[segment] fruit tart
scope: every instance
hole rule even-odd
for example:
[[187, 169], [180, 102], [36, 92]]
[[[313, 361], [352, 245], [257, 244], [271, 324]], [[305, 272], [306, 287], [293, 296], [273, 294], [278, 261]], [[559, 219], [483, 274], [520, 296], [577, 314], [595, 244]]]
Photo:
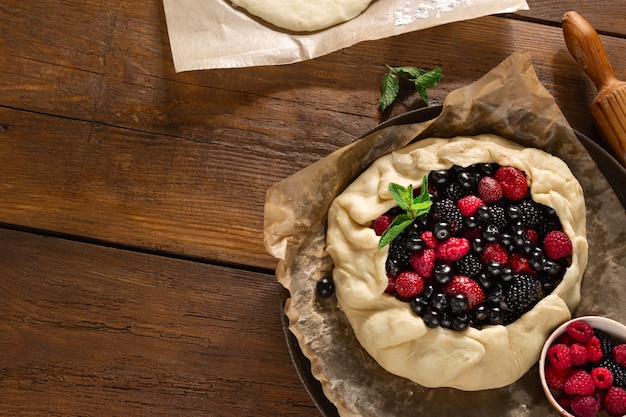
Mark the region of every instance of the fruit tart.
[[544, 342], [553, 329], [570, 318], [580, 299], [580, 286], [587, 259], [586, 214], [582, 187], [562, 159], [535, 148], [528, 148], [498, 136], [485, 134], [480, 136], [424, 139], [379, 158], [334, 200], [328, 212], [327, 249], [334, 262], [332, 281], [321, 288], [322, 294], [327, 296], [329, 284], [333, 285], [339, 307], [345, 314], [360, 344], [385, 370], [426, 387], [450, 387], [468, 391], [489, 389], [509, 385], [525, 374], [538, 359]]

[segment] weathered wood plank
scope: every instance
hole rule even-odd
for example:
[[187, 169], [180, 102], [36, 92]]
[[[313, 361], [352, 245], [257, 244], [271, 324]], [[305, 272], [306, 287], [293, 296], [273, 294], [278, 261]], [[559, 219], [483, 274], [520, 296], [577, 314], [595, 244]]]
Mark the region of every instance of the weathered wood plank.
[[194, 415], [314, 416], [318, 414], [297, 376], [287, 350], [281, 324], [279, 287], [272, 276], [108, 248], [14, 231], [0, 229], [0, 263], [2, 267], [0, 315], [0, 337], [3, 347], [0, 357], [0, 414], [32, 416], [44, 414], [54, 416], [115, 415], [159, 416]]

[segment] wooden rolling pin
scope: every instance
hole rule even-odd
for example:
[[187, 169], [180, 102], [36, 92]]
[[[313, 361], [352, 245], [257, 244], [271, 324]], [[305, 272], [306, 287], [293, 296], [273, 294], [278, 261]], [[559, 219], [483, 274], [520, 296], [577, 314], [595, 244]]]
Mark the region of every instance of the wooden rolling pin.
[[614, 74], [603, 46], [596, 30], [577, 12], [571, 11], [564, 14], [562, 21], [562, 28], [566, 44], [570, 53], [593, 82], [598, 89], [598, 93], [590, 106], [590, 111], [595, 124], [606, 141], [611, 151], [621, 164], [626, 167], [626, 83], [617, 79]]

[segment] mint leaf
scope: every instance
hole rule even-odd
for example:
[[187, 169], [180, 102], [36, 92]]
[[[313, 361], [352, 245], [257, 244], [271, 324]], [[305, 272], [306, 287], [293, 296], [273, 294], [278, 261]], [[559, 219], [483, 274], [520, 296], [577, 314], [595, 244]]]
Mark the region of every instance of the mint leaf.
[[435, 87], [442, 77], [441, 70], [437, 66], [434, 70], [426, 72], [415, 78], [415, 84], [424, 86], [426, 88], [431, 88]]
[[406, 215], [402, 214], [396, 217], [389, 227], [381, 236], [378, 247], [380, 249], [388, 244], [396, 237], [407, 227], [415, 220]]
[[405, 66], [401, 67], [396, 67], [391, 69], [396, 72], [399, 76], [406, 78], [411, 79], [411, 78], [416, 79], [423, 75], [427, 71], [422, 69], [414, 67], [408, 67]]
[[381, 83], [381, 97], [378, 103], [382, 112], [391, 105], [396, 98], [399, 91], [399, 80], [396, 74], [390, 71], [383, 76]]
[[427, 89], [435, 87], [442, 77], [441, 71], [439, 67], [429, 71], [423, 69], [407, 66], [393, 67], [386, 65], [389, 70], [383, 77], [381, 84], [381, 97], [378, 102], [381, 112], [386, 109], [396, 100], [400, 87], [400, 81], [404, 80], [409, 82], [413, 85], [425, 104], [429, 104], [428, 94]]
[[420, 216], [428, 213], [432, 204], [428, 190], [428, 178], [425, 174], [423, 178], [421, 192], [417, 197], [413, 197], [413, 188], [411, 184], [407, 187], [394, 183], [389, 183], [389, 190], [392, 196], [397, 203], [399, 207], [406, 211], [404, 213], [396, 216], [391, 224], [388, 228], [381, 236], [378, 247], [380, 249], [387, 245]]
[[412, 184], [405, 188], [399, 184], [391, 183], [389, 185], [389, 190], [394, 200], [398, 203], [399, 207], [406, 211], [410, 210], [411, 206], [413, 202], [413, 195]]

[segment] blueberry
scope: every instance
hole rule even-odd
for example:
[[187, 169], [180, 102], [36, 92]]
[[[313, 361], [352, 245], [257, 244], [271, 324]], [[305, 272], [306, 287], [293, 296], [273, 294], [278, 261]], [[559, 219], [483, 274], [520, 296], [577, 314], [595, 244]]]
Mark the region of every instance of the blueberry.
[[514, 248], [514, 236], [510, 233], [506, 232], [504, 232], [500, 234], [499, 241], [500, 245], [508, 252], [513, 252]]
[[469, 216], [464, 218], [463, 223], [465, 228], [469, 230], [473, 230], [479, 227], [479, 223], [476, 217], [474, 216]]
[[450, 298], [449, 302], [451, 309], [452, 313], [460, 313], [466, 311], [469, 305], [467, 299], [464, 295], [460, 294], [457, 294]]
[[463, 171], [458, 174], [457, 179], [458, 182], [465, 191], [471, 191], [475, 186], [475, 176], [467, 171]]
[[433, 233], [435, 237], [439, 240], [446, 240], [451, 234], [449, 224], [445, 222], [439, 222], [441, 223], [436, 223], [433, 227]]
[[512, 222], [516, 222], [520, 220], [521, 220], [522, 214], [520, 209], [519, 206], [515, 205], [509, 205], [507, 209], [507, 216]]
[[486, 270], [487, 274], [492, 277], [499, 277], [502, 273], [503, 269], [503, 265], [501, 263], [494, 261], [490, 261], [487, 265]]
[[426, 244], [424, 240], [418, 235], [410, 235], [407, 239], [405, 245], [408, 250], [413, 252], [417, 252], [422, 251], [426, 248]]
[[447, 308], [448, 306], [448, 301], [447, 296], [443, 293], [436, 293], [433, 297], [433, 298], [431, 302], [431, 307], [434, 309], [439, 311], [443, 313]]
[[561, 267], [559, 263], [548, 259], [546, 259], [544, 263], [543, 270], [545, 272], [549, 275], [554, 276], [559, 275], [561, 271]]
[[410, 303], [410, 306], [413, 312], [418, 315], [421, 316], [427, 311], [428, 304], [429, 304], [428, 300], [420, 296], [416, 296], [418, 297], [413, 298]]
[[444, 170], [440, 170], [436, 171], [432, 171], [429, 175], [428, 181], [431, 185], [439, 187], [446, 185], [448, 182], [448, 171]]
[[424, 314], [423, 319], [424, 322], [427, 327], [432, 328], [436, 328], [440, 326], [441, 324], [441, 313], [435, 310], [429, 310]]
[[477, 254], [480, 254], [484, 252], [485, 245], [483, 240], [480, 238], [472, 238], [470, 242], [470, 246], [472, 251]]
[[429, 300], [430, 300], [433, 295], [435, 292], [435, 288], [432, 284], [429, 284], [425, 285], [421, 295], [424, 299]]
[[489, 309], [488, 314], [488, 319], [490, 324], [495, 324], [493, 325], [502, 324], [504, 320], [504, 315], [500, 308], [498, 307], [493, 307]]
[[514, 277], [514, 273], [511, 267], [505, 266], [502, 270], [502, 271], [500, 275], [500, 281], [504, 283], [507, 283], [512, 281]]
[[468, 314], [464, 313], [459, 313], [461, 314], [455, 315], [453, 316], [452, 321], [452, 327], [456, 330], [461, 331], [466, 330], [469, 326], [470, 322], [470, 318]]
[[500, 232], [497, 226], [493, 225], [494, 224], [489, 224], [483, 231], [482, 235], [483, 239], [487, 242], [493, 243], [498, 241], [499, 240]]
[[493, 284], [493, 280], [485, 273], [480, 273], [478, 276], [477, 280], [479, 284], [482, 288], [487, 289], [491, 288]]
[[335, 287], [333, 279], [328, 277], [324, 277], [319, 279], [316, 285], [316, 290], [319, 296], [323, 298], [328, 298], [333, 295], [335, 291]]
[[452, 279], [453, 275], [453, 271], [450, 265], [446, 264], [437, 264], [433, 269], [432, 273], [433, 281], [442, 286], [448, 284]]
[[480, 206], [476, 211], [475, 215], [479, 222], [486, 224], [489, 222], [491, 216], [490, 215], [490, 211], [488, 207], [486, 206]]
[[402, 271], [402, 268], [399, 263], [398, 260], [394, 259], [387, 259], [386, 264], [386, 270], [390, 275], [395, 276], [399, 275]]
[[483, 321], [487, 319], [489, 315], [489, 311], [488, 307], [484, 305], [479, 305], [474, 311], [474, 315], [475, 319], [482, 322]]

